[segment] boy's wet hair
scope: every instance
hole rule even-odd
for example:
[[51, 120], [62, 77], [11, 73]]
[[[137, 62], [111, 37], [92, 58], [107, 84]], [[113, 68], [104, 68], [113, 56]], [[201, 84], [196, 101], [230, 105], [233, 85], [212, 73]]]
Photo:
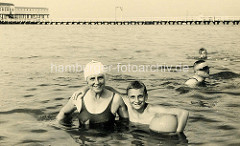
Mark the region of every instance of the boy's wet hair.
[[204, 50], [207, 54], [207, 50], [204, 48], [200, 48], [199, 50], [199, 54], [203, 54], [202, 53]]
[[131, 89], [142, 89], [143, 87], [144, 91], [144, 94], [147, 95], [147, 90], [145, 85], [143, 85], [145, 84], [140, 81], [133, 81], [131, 82], [130, 82], [127, 88], [127, 93], [128, 95], [128, 91]]

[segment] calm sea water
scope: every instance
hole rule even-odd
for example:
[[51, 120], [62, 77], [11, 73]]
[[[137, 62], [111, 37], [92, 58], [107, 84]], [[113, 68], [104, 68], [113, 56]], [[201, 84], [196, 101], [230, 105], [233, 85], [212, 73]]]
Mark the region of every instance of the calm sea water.
[[[20, 25], [0, 25], [0, 32], [0, 84], [0, 145], [77, 145], [82, 144], [97, 145], [120, 145], [124, 144], [131, 145], [173, 145], [177, 144], [192, 145], [240, 145], [240, 127], [239, 121], [240, 107], [240, 80], [239, 76], [240, 70], [240, 30], [239, 26], [122, 26], [42, 26]], [[72, 128], [66, 128], [54, 126], [55, 116], [71, 95], [80, 87], [85, 85], [82, 71], [76, 72], [61, 69], [67, 65], [78, 66], [84, 65], [92, 60], [97, 60], [114, 67], [109, 73], [109, 78], [107, 84], [123, 92], [129, 81], [136, 79], [143, 81], [149, 90], [149, 102], [155, 104], [186, 109], [191, 113], [183, 136], [163, 136], [150, 133], [145, 125], [133, 126], [118, 128], [112, 131], [79, 130]], [[150, 71], [137, 72], [133, 70], [122, 72], [118, 70], [117, 65], [124, 67], [129, 64], [133, 66], [155, 65], [170, 66], [182, 65], [192, 66], [198, 55], [198, 50], [202, 47], [207, 48], [209, 55], [208, 62], [212, 76], [208, 81], [208, 87], [192, 90], [184, 88], [184, 82], [193, 75], [192, 67], [186, 72], [180, 70], [176, 71], [159, 70], [157, 67]]]

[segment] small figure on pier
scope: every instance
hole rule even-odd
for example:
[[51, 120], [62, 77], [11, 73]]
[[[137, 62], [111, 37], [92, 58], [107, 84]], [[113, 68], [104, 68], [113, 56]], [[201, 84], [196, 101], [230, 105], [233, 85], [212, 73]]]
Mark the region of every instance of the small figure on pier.
[[199, 51], [199, 55], [201, 56], [198, 58], [204, 60], [207, 59], [207, 50], [204, 48], [200, 48]]
[[195, 75], [191, 78], [186, 81], [185, 84], [190, 87], [193, 88], [200, 86], [206, 86], [205, 79], [209, 77], [209, 68], [207, 64], [204, 60], [199, 60], [195, 62], [193, 66], [194, 71]]

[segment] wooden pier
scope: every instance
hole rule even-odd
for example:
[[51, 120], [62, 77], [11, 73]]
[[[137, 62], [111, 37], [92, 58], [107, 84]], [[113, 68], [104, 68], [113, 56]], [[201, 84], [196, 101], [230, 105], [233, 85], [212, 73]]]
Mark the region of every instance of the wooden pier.
[[103, 19], [102, 20], [96, 19], [88, 19], [82, 20], [84, 19], [75, 20], [64, 19], [58, 20], [60, 19], [52, 20], [44, 20], [38, 21], [40, 20], [20, 19], [10, 19], [0, 20], [0, 24], [7, 24], [38, 25], [239, 25], [240, 23], [240, 17], [234, 17], [230, 16], [226, 17], [227, 16], [223, 17], [217, 16], [219, 17], [213, 16], [206, 16], [202, 17], [171, 17], [151, 18], [131, 18], [119, 20]]

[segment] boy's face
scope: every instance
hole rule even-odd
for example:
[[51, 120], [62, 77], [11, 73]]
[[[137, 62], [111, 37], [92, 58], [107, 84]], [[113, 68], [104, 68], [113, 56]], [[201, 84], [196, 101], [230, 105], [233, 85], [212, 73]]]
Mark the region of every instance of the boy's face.
[[136, 110], [140, 110], [143, 109], [146, 102], [145, 103], [146, 99], [146, 95], [144, 93], [144, 89], [129, 89], [128, 92], [128, 97], [131, 104], [132, 108]]

